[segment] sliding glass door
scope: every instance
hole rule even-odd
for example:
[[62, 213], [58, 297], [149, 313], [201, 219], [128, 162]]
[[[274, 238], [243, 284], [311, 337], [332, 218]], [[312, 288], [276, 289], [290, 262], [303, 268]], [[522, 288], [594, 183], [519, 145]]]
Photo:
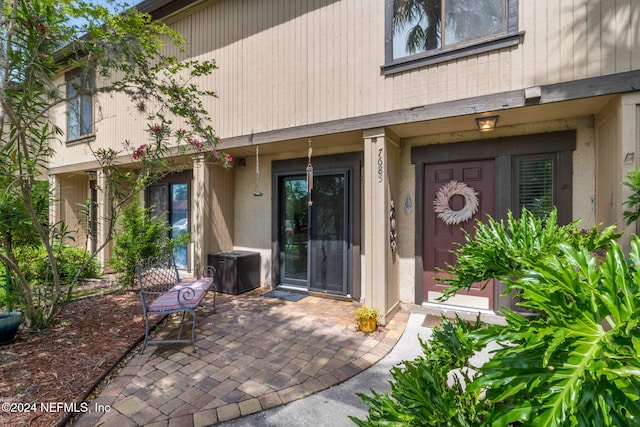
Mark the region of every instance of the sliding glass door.
[[315, 173], [311, 203], [308, 198], [306, 175], [293, 175], [280, 177], [278, 186], [280, 207], [279, 212], [280, 280], [281, 284], [315, 291], [339, 294], [348, 294], [349, 250], [349, 175], [347, 170]]
[[[165, 182], [152, 185], [147, 188], [147, 206], [151, 207], [155, 216], [165, 219], [171, 226], [170, 237], [174, 238], [190, 231], [189, 224], [189, 210], [190, 190], [189, 185], [190, 175], [181, 174], [172, 178], [171, 182]], [[186, 244], [176, 246], [174, 250], [174, 256], [176, 264], [179, 268], [188, 268], [188, 248]]]

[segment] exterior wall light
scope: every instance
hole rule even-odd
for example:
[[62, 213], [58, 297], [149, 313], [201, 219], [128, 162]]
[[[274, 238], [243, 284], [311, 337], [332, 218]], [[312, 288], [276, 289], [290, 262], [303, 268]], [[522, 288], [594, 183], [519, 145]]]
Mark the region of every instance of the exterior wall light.
[[476, 124], [478, 128], [481, 132], [490, 131], [495, 129], [499, 116], [490, 116], [486, 117], [481, 117], [474, 119], [476, 120]]
[[412, 213], [413, 211], [413, 202], [411, 196], [407, 196], [404, 206], [405, 212], [408, 215]]

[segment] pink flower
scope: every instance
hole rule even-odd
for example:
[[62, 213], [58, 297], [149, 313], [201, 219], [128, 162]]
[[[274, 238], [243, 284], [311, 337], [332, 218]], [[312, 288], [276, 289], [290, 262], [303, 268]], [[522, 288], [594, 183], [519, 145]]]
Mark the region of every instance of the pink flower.
[[231, 163], [233, 159], [232, 158], [229, 154], [226, 154], [226, 158], [225, 159], [227, 163]]
[[137, 148], [134, 151], [132, 156], [134, 160], [142, 159], [147, 156], [146, 148], [147, 146], [146, 144], [142, 144]]
[[189, 137], [187, 140], [198, 152], [202, 152], [203, 151], [202, 147], [202, 143], [197, 139]]
[[164, 128], [162, 125], [156, 125], [150, 128], [151, 132], [156, 133], [154, 134], [159, 134], [163, 133], [165, 129]]

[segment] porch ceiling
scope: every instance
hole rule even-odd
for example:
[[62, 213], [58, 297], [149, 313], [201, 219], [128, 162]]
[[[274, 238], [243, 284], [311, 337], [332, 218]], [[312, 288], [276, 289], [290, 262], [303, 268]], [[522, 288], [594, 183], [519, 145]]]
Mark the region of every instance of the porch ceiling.
[[497, 126], [502, 127], [551, 121], [594, 115], [602, 109], [614, 96], [609, 95], [540, 105], [534, 105], [473, 115], [469, 115], [390, 126], [391, 130], [403, 139], [419, 136], [457, 132], [477, 131], [475, 120], [478, 117], [499, 115]]
[[[362, 131], [352, 131], [325, 135], [314, 136], [310, 137], [314, 148], [322, 147], [324, 149], [352, 144], [363, 141]], [[308, 138], [297, 138], [274, 143], [259, 144], [260, 155], [268, 155], [286, 152], [294, 152], [308, 149]], [[233, 157], [248, 157], [255, 156], [255, 145], [244, 146], [235, 148], [223, 148], [233, 155]]]
[[[613, 99], [614, 95], [600, 96], [567, 101], [542, 104], [535, 104], [492, 112], [485, 112], [477, 114], [459, 116], [387, 126], [391, 130], [402, 139], [428, 135], [475, 131], [477, 130], [475, 121], [476, 117], [499, 115], [498, 127], [502, 127], [545, 122], [579, 117], [592, 116], [599, 112], [607, 103]], [[363, 140], [362, 129], [318, 135], [311, 137], [314, 147], [330, 148], [356, 143]], [[258, 142], [261, 155], [265, 155], [306, 150], [308, 142], [308, 138], [295, 138], [279, 142], [265, 143]], [[242, 143], [222, 148], [227, 150], [235, 157], [249, 157], [255, 155], [255, 145], [251, 142], [247, 145]]]

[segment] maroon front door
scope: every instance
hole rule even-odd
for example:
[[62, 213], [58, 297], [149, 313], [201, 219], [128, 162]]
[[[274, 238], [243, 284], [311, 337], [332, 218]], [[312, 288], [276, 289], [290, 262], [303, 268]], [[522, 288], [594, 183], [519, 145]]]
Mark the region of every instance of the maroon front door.
[[[495, 173], [493, 160], [482, 160], [478, 161], [459, 162], [430, 165], [425, 165], [424, 182], [425, 194], [423, 212], [424, 229], [423, 250], [423, 270], [424, 299], [428, 302], [439, 302], [435, 299], [448, 287], [440, 282], [439, 279], [446, 276], [437, 270], [447, 265], [455, 263], [455, 256], [450, 251], [456, 248], [455, 243], [465, 242], [462, 229], [473, 236], [476, 220], [485, 220], [487, 215], [494, 216], [495, 206]], [[454, 180], [463, 183], [476, 191], [479, 202], [478, 210], [471, 219], [457, 224], [448, 225], [435, 213], [433, 202], [439, 189]], [[458, 292], [458, 297], [445, 303], [493, 310], [494, 289], [493, 280], [488, 283], [475, 283], [468, 292]], [[453, 195], [449, 201], [450, 208], [455, 212], [465, 207], [465, 198], [460, 195]]]

